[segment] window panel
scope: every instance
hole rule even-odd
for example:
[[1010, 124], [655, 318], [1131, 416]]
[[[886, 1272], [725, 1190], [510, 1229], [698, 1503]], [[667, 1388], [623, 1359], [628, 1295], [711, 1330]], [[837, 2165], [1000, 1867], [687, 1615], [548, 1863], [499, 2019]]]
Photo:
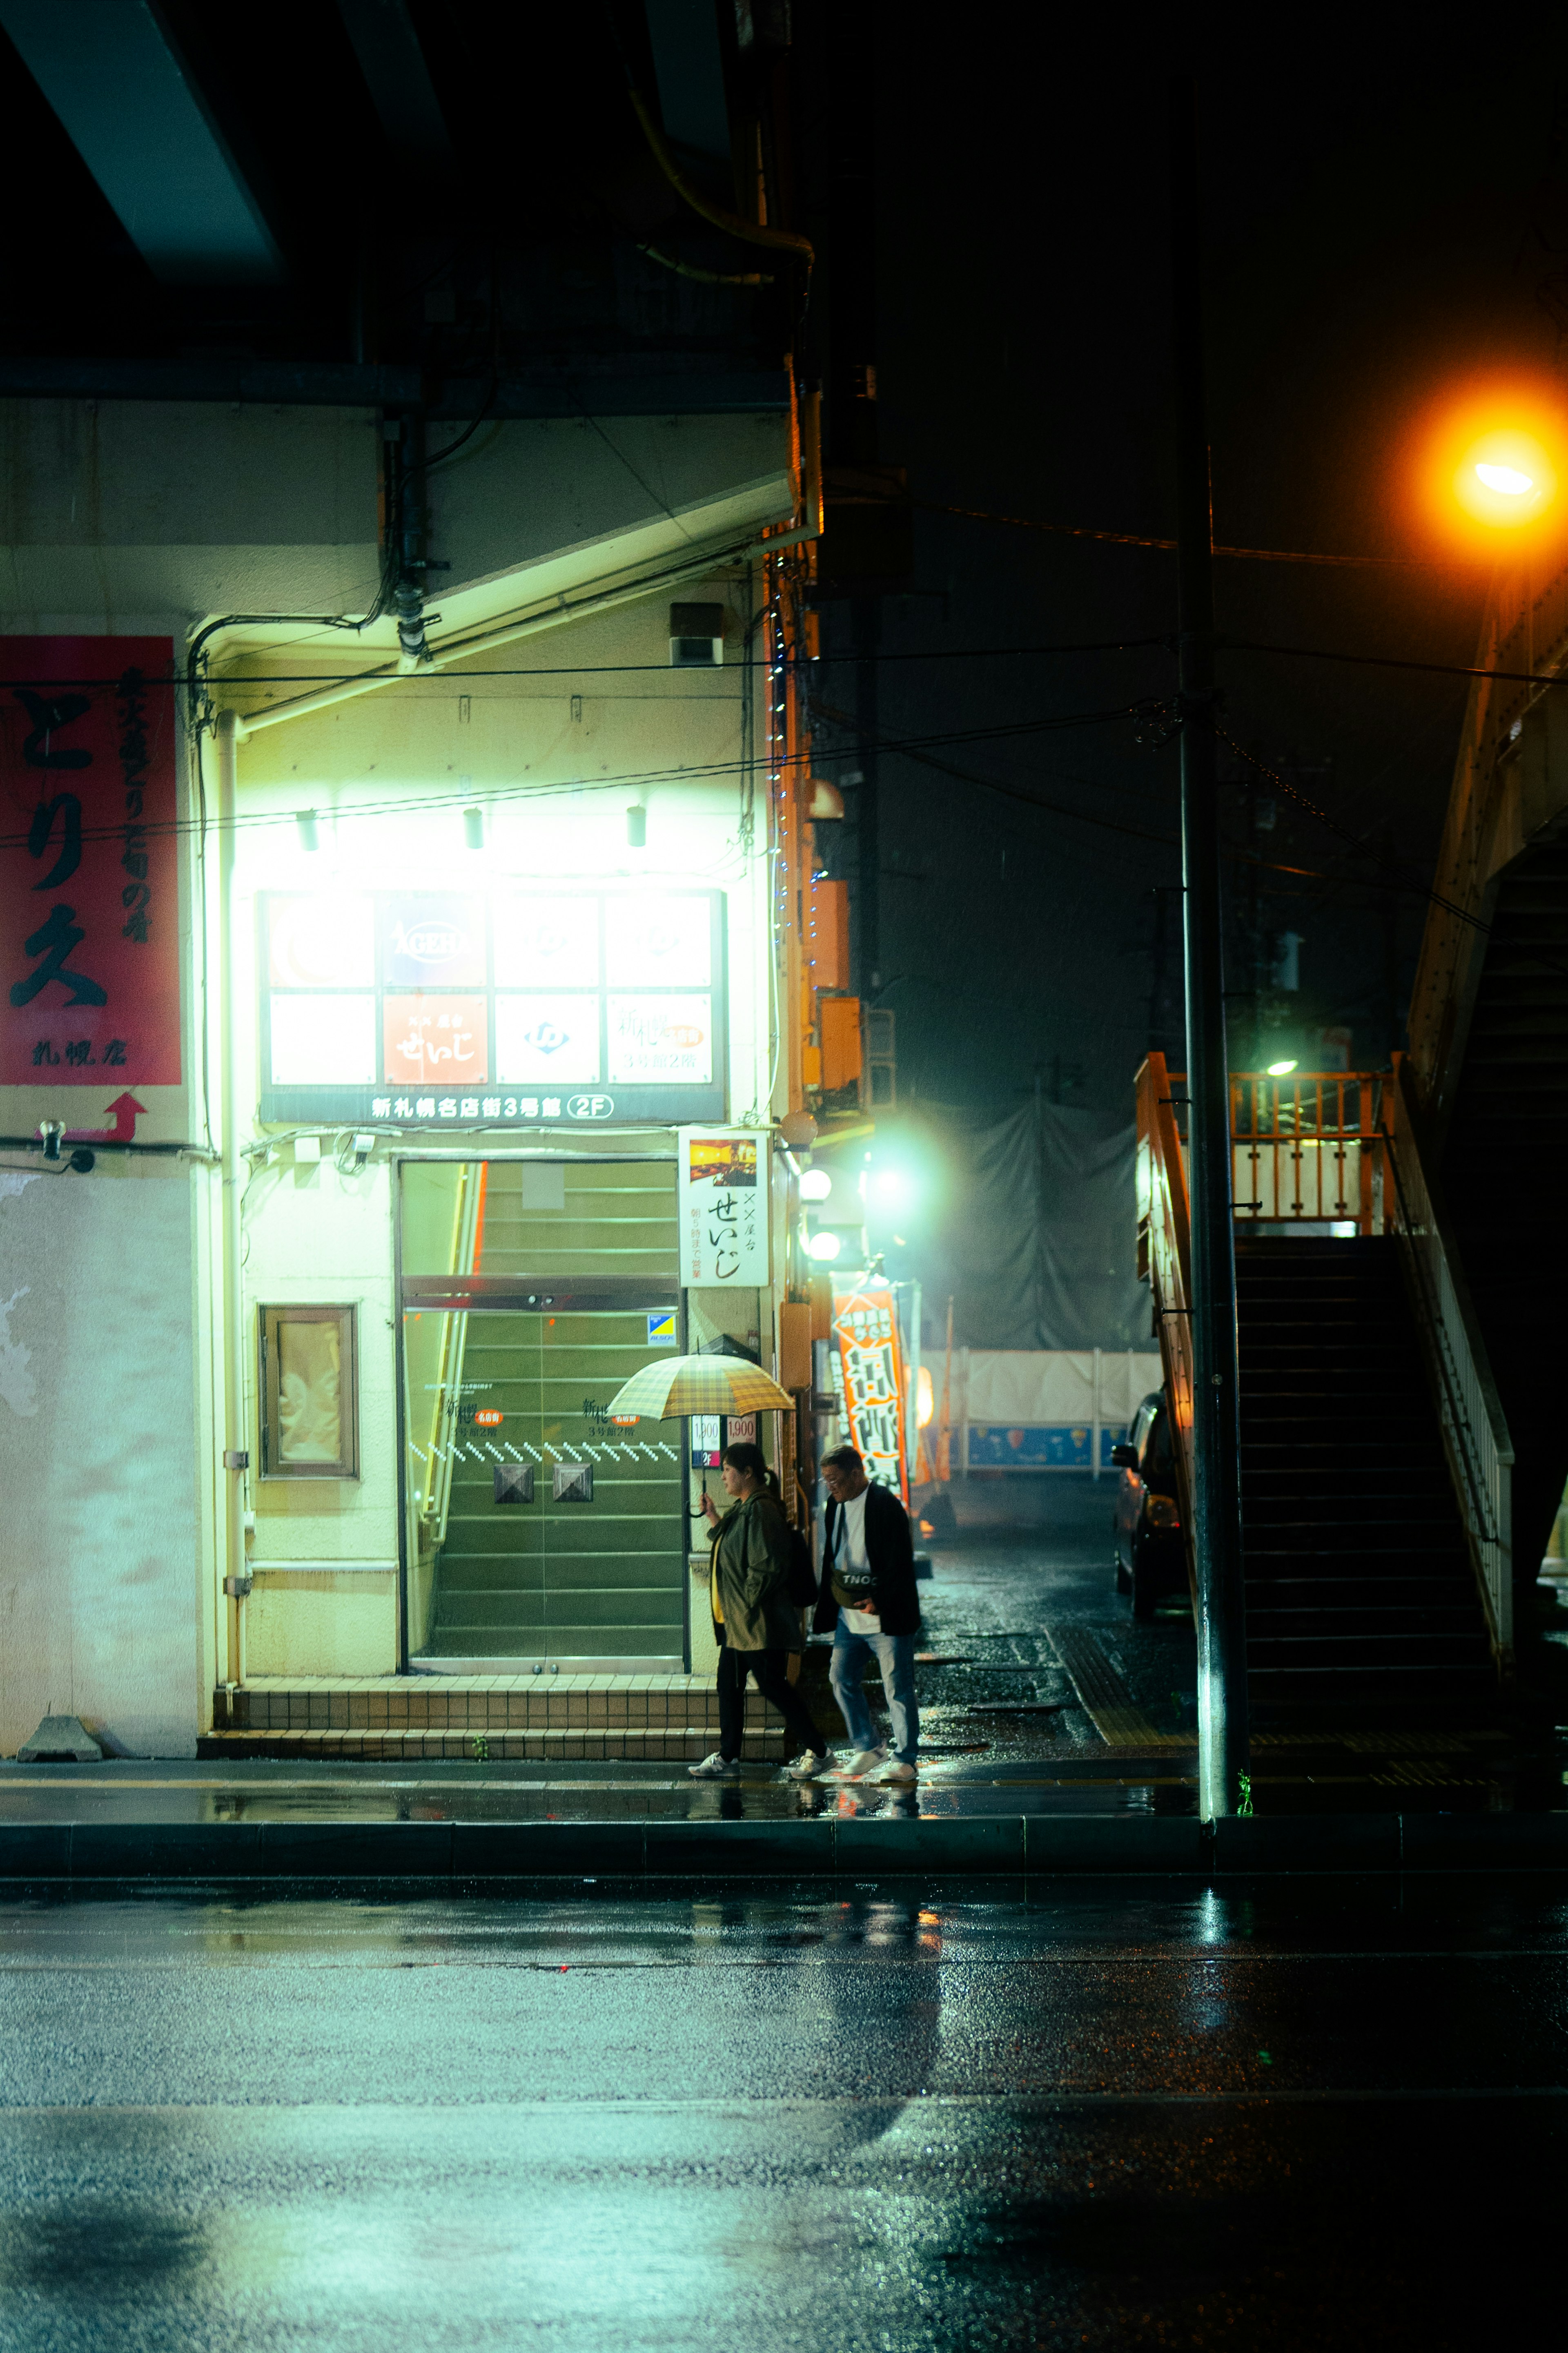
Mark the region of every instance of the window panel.
[[328, 1085], [374, 1082], [375, 1076], [374, 996], [318, 993], [293, 995], [274, 993], [270, 999], [270, 1077], [272, 1085]]

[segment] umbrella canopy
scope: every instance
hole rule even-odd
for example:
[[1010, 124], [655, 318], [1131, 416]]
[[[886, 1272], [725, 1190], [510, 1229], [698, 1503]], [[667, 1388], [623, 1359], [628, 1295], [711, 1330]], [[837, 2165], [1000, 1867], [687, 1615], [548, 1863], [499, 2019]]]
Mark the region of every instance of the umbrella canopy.
[[756, 1411], [794, 1409], [795, 1399], [758, 1366], [746, 1359], [726, 1356], [702, 1355], [667, 1358], [646, 1366], [625, 1384], [605, 1408], [610, 1417], [631, 1415], [663, 1419], [702, 1414], [741, 1415]]

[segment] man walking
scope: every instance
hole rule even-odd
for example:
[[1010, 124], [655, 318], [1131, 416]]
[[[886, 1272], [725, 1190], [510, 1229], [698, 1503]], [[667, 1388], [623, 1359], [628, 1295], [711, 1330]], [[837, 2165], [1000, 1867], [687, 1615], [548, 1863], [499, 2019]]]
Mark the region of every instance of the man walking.
[[[848, 1733], [853, 1754], [847, 1763], [815, 1776], [828, 1780], [910, 1782], [916, 1778], [919, 1725], [914, 1686], [914, 1649], [921, 1624], [910, 1521], [895, 1493], [868, 1481], [862, 1456], [847, 1444], [826, 1456], [822, 1470], [829, 1498], [825, 1525], [823, 1584], [815, 1620], [816, 1631], [834, 1630], [830, 1684]], [[892, 1751], [877, 1742], [862, 1683], [868, 1660], [878, 1659], [891, 1721]], [[805, 1759], [794, 1777], [814, 1778]]]

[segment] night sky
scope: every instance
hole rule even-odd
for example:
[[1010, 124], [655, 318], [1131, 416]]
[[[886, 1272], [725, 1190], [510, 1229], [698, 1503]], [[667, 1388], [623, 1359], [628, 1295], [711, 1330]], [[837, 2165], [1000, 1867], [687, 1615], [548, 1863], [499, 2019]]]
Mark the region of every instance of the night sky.
[[[1510, 58], [1489, 79], [1468, 50], [1417, 59], [1363, 17], [1342, 36], [1314, 25], [1312, 48], [1230, 47], [1201, 88], [1210, 238], [1205, 258], [1216, 541], [1243, 546], [1423, 558], [1426, 564], [1373, 572], [1227, 561], [1217, 568], [1220, 631], [1274, 643], [1471, 661], [1488, 574], [1446, 557], [1415, 497], [1422, 427], [1478, 373], [1563, 384], [1568, 303], [1567, 37], [1532, 34], [1529, 73]], [[1135, 47], [1067, 53], [1044, 18], [1035, 47], [889, 45], [879, 79], [879, 456], [908, 468], [915, 500], [1153, 536], [1173, 529], [1168, 423], [1164, 74], [1128, 72]], [[1176, 757], [1122, 719], [939, 751], [972, 775], [1109, 822], [1045, 812], [890, 753], [881, 762], [881, 1000], [898, 1011], [900, 1092], [972, 1108], [1005, 1108], [1034, 1086], [1107, 1117], [1130, 1116], [1131, 1077], [1150, 1038], [1181, 1052], [1173, 896], [1166, 997], [1151, 1005], [1157, 887], [1177, 881], [1176, 828]], [[1300, 1018], [1350, 1028], [1352, 1067], [1384, 1062], [1403, 1016], [1464, 702], [1463, 682], [1257, 655], [1222, 655], [1226, 725], [1238, 742], [1400, 863], [1399, 881], [1277, 795], [1276, 824], [1258, 837], [1244, 787], [1226, 789], [1232, 839], [1327, 879], [1303, 881], [1232, 865], [1232, 987], [1248, 985], [1247, 894], [1258, 876], [1264, 926], [1300, 934]], [[1174, 624], [1174, 557], [929, 512], [916, 513], [917, 595], [884, 600], [883, 650], [930, 658], [882, 664], [883, 739], [1100, 712], [1169, 693], [1173, 666], [1166, 652], [954, 660], [953, 649], [1160, 636]]]

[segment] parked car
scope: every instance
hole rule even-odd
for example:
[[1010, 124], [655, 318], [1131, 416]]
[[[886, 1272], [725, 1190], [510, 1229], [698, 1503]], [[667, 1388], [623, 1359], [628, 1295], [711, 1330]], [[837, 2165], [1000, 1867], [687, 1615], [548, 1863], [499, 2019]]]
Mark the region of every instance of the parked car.
[[1147, 1394], [1135, 1411], [1123, 1441], [1112, 1447], [1110, 1460], [1120, 1472], [1112, 1520], [1115, 1577], [1118, 1592], [1131, 1595], [1134, 1619], [1148, 1619], [1163, 1597], [1187, 1590], [1188, 1579], [1169, 1420], [1163, 1391]]

